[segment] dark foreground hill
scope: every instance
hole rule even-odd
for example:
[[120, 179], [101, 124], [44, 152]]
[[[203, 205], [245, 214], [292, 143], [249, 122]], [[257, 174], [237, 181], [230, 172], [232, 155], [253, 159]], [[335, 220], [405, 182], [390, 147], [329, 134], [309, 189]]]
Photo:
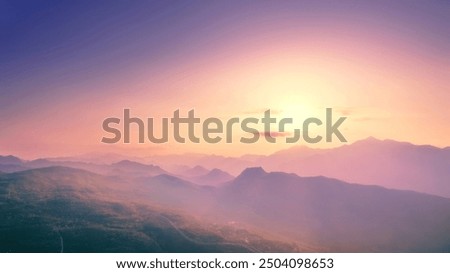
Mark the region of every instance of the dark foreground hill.
[[304, 177], [280, 172], [268, 173], [260, 168], [250, 168], [231, 181], [216, 187], [198, 185], [167, 174], [127, 179], [100, 175], [81, 170], [63, 167], [50, 167], [0, 175], [0, 251], [5, 252], [239, 252], [294, 252], [298, 251], [369, 252], [450, 252], [450, 199], [409, 191], [391, 190], [380, 187], [352, 184], [324, 177]]
[[297, 251], [294, 245], [264, 239], [260, 236], [234, 226], [206, 224], [197, 220], [191, 215], [159, 206], [154, 202], [132, 197], [135, 188], [126, 181], [102, 176], [79, 170], [60, 167], [52, 167], [26, 171], [17, 173], [0, 175], [0, 252], [261, 252]]

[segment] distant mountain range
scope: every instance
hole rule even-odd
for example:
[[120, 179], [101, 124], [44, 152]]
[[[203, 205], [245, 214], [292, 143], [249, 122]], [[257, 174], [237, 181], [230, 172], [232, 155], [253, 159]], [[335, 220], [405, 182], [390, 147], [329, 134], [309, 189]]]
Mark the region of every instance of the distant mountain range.
[[177, 176], [186, 180], [202, 185], [218, 185], [232, 180], [235, 177], [228, 173], [217, 168], [210, 170], [198, 165], [192, 168], [186, 167], [188, 168], [178, 168], [178, 170], [174, 170]]
[[369, 138], [352, 144], [332, 149], [317, 150], [303, 147], [294, 148], [276, 153], [258, 160], [258, 164], [269, 170], [295, 173], [302, 176], [315, 176], [320, 175], [335, 178], [354, 183], [370, 185], [378, 185], [389, 188], [410, 190], [442, 196], [450, 198], [450, 148], [439, 148], [425, 145], [419, 146], [408, 143], [386, 140], [382, 141], [373, 138]]
[[[111, 156], [116, 159], [122, 159], [111, 164], [105, 164], [93, 163], [94, 155], [89, 155], [89, 162], [82, 161], [84, 157], [67, 159], [41, 159], [33, 161], [25, 161], [12, 156], [0, 157], [0, 172], [14, 172], [32, 168], [53, 166], [57, 165], [82, 169], [105, 175], [151, 176], [166, 173], [193, 182], [201, 184], [217, 185], [230, 180], [247, 168], [260, 166], [269, 171], [279, 171], [297, 174], [301, 176], [323, 176], [335, 178], [345, 181], [359, 184], [383, 186], [387, 188], [409, 190], [446, 197], [450, 197], [450, 147], [441, 148], [425, 145], [418, 145], [390, 140], [378, 140], [373, 137], [350, 144], [331, 149], [314, 149], [300, 146], [285, 150], [266, 156], [247, 155], [237, 158], [212, 155], [193, 154], [156, 156], [138, 159], [134, 158], [137, 162], [118, 155]], [[99, 160], [104, 162], [105, 156], [101, 155]]]
[[394, 189], [410, 190], [437, 195], [450, 198], [450, 147], [440, 148], [427, 145], [414, 145], [409, 143], [390, 140], [379, 140], [372, 137], [352, 144], [330, 149], [314, 149], [303, 146], [298, 146], [266, 156], [247, 155], [238, 158], [193, 154], [148, 158], [149, 162], [157, 163], [161, 158], [161, 164], [190, 162], [194, 165], [199, 165], [209, 169], [217, 168], [236, 176], [246, 168], [260, 166], [269, 171], [279, 171], [297, 174], [301, 176], [326, 176], [354, 183], [369, 185], [377, 185]]

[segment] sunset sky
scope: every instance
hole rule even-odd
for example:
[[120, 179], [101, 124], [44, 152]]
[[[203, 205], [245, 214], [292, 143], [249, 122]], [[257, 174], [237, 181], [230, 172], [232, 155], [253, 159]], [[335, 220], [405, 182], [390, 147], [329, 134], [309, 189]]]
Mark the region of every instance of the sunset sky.
[[[27, 158], [74, 155], [92, 152], [115, 152], [142, 155], [196, 152], [228, 155], [265, 154], [289, 147], [282, 138], [278, 144], [268, 144], [262, 140], [256, 144], [177, 144], [172, 141], [166, 144], [101, 144], [103, 119], [110, 117], [122, 117], [123, 108], [129, 108], [136, 117], [171, 117], [177, 108], [184, 116], [192, 108], [200, 118], [215, 117], [225, 121], [232, 117], [261, 117], [268, 108], [279, 118], [291, 116], [299, 129], [303, 120], [309, 117], [324, 118], [325, 108], [333, 108], [336, 116], [348, 116], [341, 130], [350, 143], [370, 136], [444, 147], [450, 144], [450, 1], [110, 1], [10, 1], [0, 1], [0, 154], [12, 154]], [[343, 145], [337, 141], [331, 143], [297, 144], [321, 148]]]

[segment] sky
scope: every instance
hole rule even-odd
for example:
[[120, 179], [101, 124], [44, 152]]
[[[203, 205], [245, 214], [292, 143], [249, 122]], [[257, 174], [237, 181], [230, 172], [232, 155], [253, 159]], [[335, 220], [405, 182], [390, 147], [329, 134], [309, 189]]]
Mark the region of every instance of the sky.
[[[267, 154], [292, 146], [279, 139], [275, 145], [261, 141], [255, 144], [225, 143], [210, 144], [176, 143], [156, 144], [152, 143], [108, 144], [101, 143], [102, 137], [107, 135], [102, 129], [102, 121], [109, 117], [123, 117], [123, 109], [128, 108], [134, 116], [144, 119], [154, 117], [157, 123], [162, 117], [171, 117], [178, 108], [183, 115], [193, 108], [200, 118], [215, 117], [225, 121], [232, 117], [261, 117], [267, 108], [278, 118], [289, 117], [299, 124], [308, 117], [324, 118], [325, 108], [332, 108], [336, 117], [347, 116], [342, 131], [349, 143], [371, 136], [382, 139], [386, 138], [441, 147], [450, 146], [450, 2], [446, 1], [8, 1], [0, 0], [0, 154], [12, 154], [27, 158], [74, 155], [92, 152], [114, 152], [142, 155], [194, 152], [228, 155]], [[310, 144], [300, 141], [299, 145], [324, 148], [342, 145], [339, 141]], [[237, 132], [233, 135], [238, 139], [242, 134]]]

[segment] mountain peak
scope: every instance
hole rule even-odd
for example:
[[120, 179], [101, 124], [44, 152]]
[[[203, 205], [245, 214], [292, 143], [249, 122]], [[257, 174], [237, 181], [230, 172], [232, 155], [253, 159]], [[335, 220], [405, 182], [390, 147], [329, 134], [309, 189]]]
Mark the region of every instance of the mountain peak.
[[111, 164], [114, 165], [145, 165], [134, 161], [128, 160], [122, 160], [120, 161], [119, 161], [115, 163]]
[[364, 139], [362, 140], [364, 141], [368, 141], [366, 142], [373, 141], [378, 142], [382, 140], [376, 138], [372, 136], [370, 136]]
[[257, 177], [261, 177], [267, 174], [267, 172], [261, 167], [249, 167], [251, 168], [246, 168], [238, 177], [242, 178], [245, 177], [253, 178]]
[[23, 163], [23, 161], [19, 158], [11, 155], [3, 156], [0, 155], [0, 164], [14, 164], [19, 165]]
[[112, 166], [127, 167], [133, 167], [150, 168], [157, 167], [157, 166], [150, 164], [149, 165], [134, 161], [128, 160], [121, 160], [121, 161], [111, 164]]
[[216, 168], [215, 168], [211, 170], [210, 169], [209, 174], [219, 174], [226, 173], [226, 172], [220, 169]]
[[199, 165], [197, 165], [193, 167], [192, 170], [197, 171], [203, 171], [208, 170], [203, 167]]
[[381, 143], [384, 141], [379, 139], [378, 139], [374, 137], [371, 136], [369, 137], [355, 141], [353, 144], [365, 144], [363, 145], [370, 144]]

